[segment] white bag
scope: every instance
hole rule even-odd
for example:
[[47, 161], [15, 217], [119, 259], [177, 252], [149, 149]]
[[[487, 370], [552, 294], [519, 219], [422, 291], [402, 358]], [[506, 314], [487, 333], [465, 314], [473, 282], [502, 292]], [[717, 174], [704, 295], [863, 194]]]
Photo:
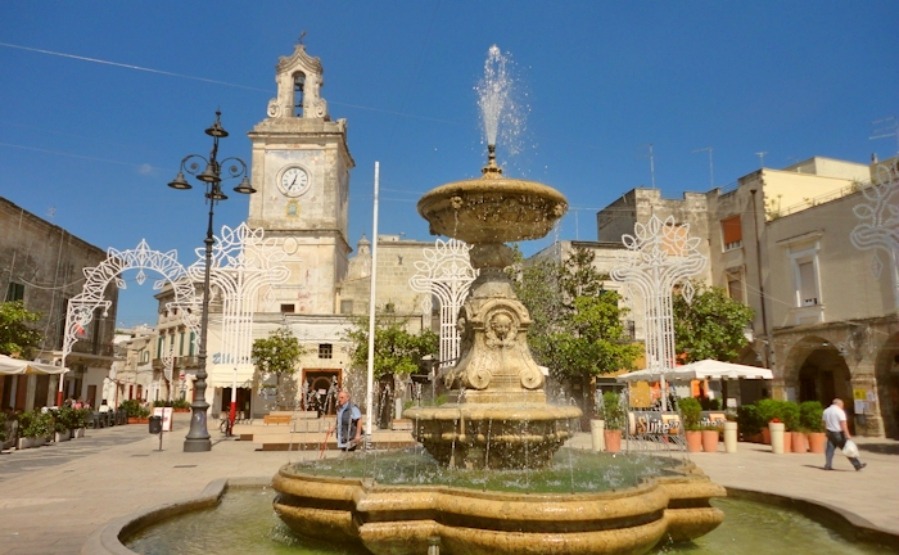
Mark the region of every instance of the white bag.
[[859, 455], [859, 451], [857, 445], [851, 440], [847, 440], [844, 445], [842, 449], [842, 454], [849, 458], [857, 458]]

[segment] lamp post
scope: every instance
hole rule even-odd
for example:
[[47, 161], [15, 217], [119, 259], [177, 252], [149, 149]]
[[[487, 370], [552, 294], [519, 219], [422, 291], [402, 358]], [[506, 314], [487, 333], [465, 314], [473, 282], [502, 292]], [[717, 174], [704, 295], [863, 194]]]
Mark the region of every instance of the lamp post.
[[[234, 191], [243, 194], [251, 194], [257, 191], [251, 187], [246, 162], [233, 156], [219, 162], [217, 158], [219, 140], [229, 135], [220, 124], [221, 111], [216, 111], [216, 122], [204, 132], [213, 138], [213, 146], [208, 159], [198, 154], [190, 154], [182, 159], [179, 173], [167, 186], [180, 190], [185, 190], [193, 188], [185, 178], [184, 172], [194, 176], [204, 184], [206, 197], [209, 206], [207, 231], [205, 239], [205, 259], [203, 293], [198, 361], [198, 369], [193, 401], [191, 405], [191, 421], [189, 430], [184, 443], [184, 452], [199, 452], [211, 450], [211, 442], [207, 426], [207, 413], [209, 406], [205, 399], [207, 372], [206, 368], [210, 286], [210, 275], [212, 260], [212, 251], [215, 240], [213, 233], [214, 208], [217, 202], [228, 199], [221, 189], [222, 167], [227, 166], [226, 179], [243, 178]], [[200, 168], [204, 163], [205, 167], [201, 173]]]

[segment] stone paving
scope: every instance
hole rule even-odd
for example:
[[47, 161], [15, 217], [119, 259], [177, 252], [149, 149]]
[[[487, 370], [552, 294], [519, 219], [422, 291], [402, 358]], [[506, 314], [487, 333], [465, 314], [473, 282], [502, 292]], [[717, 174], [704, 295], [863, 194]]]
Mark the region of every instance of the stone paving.
[[[130, 425], [87, 431], [87, 437], [63, 443], [0, 455], [0, 555], [72, 555], [80, 553], [90, 534], [119, 517], [196, 496], [213, 480], [221, 478], [270, 478], [282, 464], [320, 456], [318, 450], [304, 452], [256, 451], [252, 442], [224, 439], [217, 430], [211, 431], [214, 446], [210, 453], [184, 453], [182, 449], [190, 415], [177, 414], [174, 432], [163, 434], [161, 451], [159, 437], [148, 434], [147, 425]], [[857, 525], [880, 530], [899, 536], [899, 486], [896, 479], [899, 462], [899, 441], [863, 439], [858, 440], [867, 469], [855, 473], [846, 459], [837, 457], [834, 471], [823, 471], [823, 455], [803, 454], [773, 455], [767, 446], [741, 443], [736, 454], [702, 453], [689, 455], [713, 480], [727, 487], [770, 493], [809, 501], [838, 510]], [[590, 435], [585, 433], [570, 440], [573, 447], [590, 448]]]

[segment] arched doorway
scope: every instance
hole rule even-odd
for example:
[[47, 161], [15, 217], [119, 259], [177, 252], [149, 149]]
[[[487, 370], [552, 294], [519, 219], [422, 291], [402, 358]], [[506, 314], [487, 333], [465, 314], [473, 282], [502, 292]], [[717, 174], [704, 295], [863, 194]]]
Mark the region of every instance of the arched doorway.
[[828, 340], [818, 336], [808, 336], [797, 342], [791, 350], [788, 356], [785, 375], [785, 388], [795, 391], [795, 398], [798, 402], [811, 401], [818, 401], [825, 407], [829, 406], [834, 398], [839, 397], [844, 401], [850, 427], [853, 423], [853, 416], [851, 376], [848, 366], [839, 349]]
[[886, 343], [876, 358], [876, 374], [878, 386], [878, 399], [886, 437], [899, 439], [899, 333], [895, 333]]

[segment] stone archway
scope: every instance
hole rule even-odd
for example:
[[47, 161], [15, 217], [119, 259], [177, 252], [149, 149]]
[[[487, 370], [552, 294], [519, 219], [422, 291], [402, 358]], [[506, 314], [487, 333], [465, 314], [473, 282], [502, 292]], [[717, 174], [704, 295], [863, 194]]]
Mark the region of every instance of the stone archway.
[[[136, 280], [142, 286], [147, 278], [143, 270], [152, 270], [162, 275], [163, 279], [154, 282], [154, 290], [162, 289], [166, 283], [172, 285], [175, 301], [166, 304], [168, 309], [177, 308], [185, 326], [193, 332], [195, 337], [199, 337], [200, 306], [192, 280], [188, 279], [187, 270], [177, 261], [177, 251], [162, 252], [151, 249], [145, 239], [141, 241], [135, 249], [120, 251], [110, 247], [107, 252], [108, 256], [100, 265], [82, 269], [86, 279], [81, 293], [68, 301], [62, 353], [63, 367], [74, 345], [84, 334], [93, 319], [96, 310], [102, 308], [104, 318], [112, 302], [105, 297], [109, 284], [114, 283], [117, 288], [126, 289], [126, 282], [120, 277], [124, 271], [132, 269], [139, 270]], [[64, 378], [60, 377], [57, 404], [62, 404]]]
[[878, 398], [885, 436], [899, 440], [899, 331], [890, 337], [876, 356], [875, 371], [877, 383]]
[[843, 354], [835, 344], [824, 337], [816, 335], [808, 335], [796, 342], [788, 352], [784, 368], [784, 387], [793, 390], [797, 402], [810, 401], [819, 401], [826, 408], [836, 396], [844, 400], [850, 424], [853, 410], [852, 401], [853, 396], [850, 371]]

